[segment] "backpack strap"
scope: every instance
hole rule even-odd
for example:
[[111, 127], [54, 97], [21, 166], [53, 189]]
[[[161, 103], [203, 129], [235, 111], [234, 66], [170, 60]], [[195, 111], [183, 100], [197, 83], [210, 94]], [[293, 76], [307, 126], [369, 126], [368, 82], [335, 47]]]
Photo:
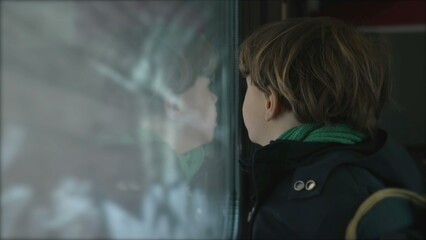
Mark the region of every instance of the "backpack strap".
[[398, 188], [384, 188], [374, 193], [367, 198], [359, 207], [356, 212], [354, 216], [351, 220], [346, 230], [345, 239], [349, 240], [350, 239], [357, 239], [357, 235], [360, 221], [376, 206], [384, 200], [394, 198], [405, 200], [409, 203], [413, 203], [417, 206], [421, 207], [424, 212], [426, 201], [426, 197], [412, 191], [407, 190]]

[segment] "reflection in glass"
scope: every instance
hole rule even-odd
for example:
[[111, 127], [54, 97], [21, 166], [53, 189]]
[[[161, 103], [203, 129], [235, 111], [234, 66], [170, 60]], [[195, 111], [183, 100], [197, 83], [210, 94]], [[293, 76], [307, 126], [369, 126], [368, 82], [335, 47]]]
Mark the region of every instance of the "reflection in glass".
[[231, 29], [222, 28], [231, 22], [217, 16], [233, 17], [228, 2], [154, 1], [130, 2], [8, 2], [2, 3], [2, 134], [1, 236], [5, 238], [117, 238], [124, 239], [183, 238], [230, 238], [229, 226], [234, 219], [231, 194], [233, 183], [233, 139], [228, 127], [233, 120], [231, 104], [233, 69], [226, 65], [232, 56]]

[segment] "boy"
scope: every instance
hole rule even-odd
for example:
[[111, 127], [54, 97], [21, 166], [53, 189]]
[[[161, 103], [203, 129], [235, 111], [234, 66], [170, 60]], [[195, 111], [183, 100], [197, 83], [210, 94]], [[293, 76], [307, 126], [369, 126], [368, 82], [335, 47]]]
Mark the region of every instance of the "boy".
[[265, 25], [253, 33], [242, 43], [239, 54], [240, 70], [247, 82], [247, 90], [243, 105], [243, 116], [250, 140], [264, 146], [255, 152], [252, 162], [252, 170], [255, 192], [253, 207], [248, 214], [252, 237], [256, 239], [290, 239], [311, 238], [342, 239], [348, 224], [360, 204], [372, 193], [385, 187], [396, 187], [422, 192], [421, 179], [414, 164], [402, 147], [388, 137], [384, 131], [378, 129], [378, 119], [388, 99], [390, 90], [389, 73], [389, 61], [384, 48], [375, 44], [353, 28], [338, 20], [327, 17], [286, 20]]

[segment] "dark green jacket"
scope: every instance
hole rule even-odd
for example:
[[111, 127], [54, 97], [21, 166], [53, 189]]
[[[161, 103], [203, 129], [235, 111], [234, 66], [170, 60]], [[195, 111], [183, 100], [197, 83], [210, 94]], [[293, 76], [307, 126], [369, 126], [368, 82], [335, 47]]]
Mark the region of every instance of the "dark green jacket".
[[355, 145], [347, 145], [336, 143], [315, 143], [284, 140], [276, 140], [256, 151], [252, 163], [252, 173], [255, 190], [253, 208], [248, 214], [248, 220], [252, 227], [251, 231], [253, 239], [304, 239], [308, 238], [317, 239], [343, 239], [347, 225], [358, 207], [370, 194], [385, 187], [399, 187], [419, 192], [423, 191], [421, 178], [417, 167], [404, 149], [396, 142], [388, 137], [385, 132], [380, 131], [375, 141], [370, 139]]

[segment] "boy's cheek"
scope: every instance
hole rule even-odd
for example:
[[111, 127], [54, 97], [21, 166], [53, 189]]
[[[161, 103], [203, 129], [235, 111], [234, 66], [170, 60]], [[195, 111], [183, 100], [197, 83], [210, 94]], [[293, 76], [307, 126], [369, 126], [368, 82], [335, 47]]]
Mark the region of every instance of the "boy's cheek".
[[247, 114], [248, 116], [247, 112], [246, 101], [244, 100], [242, 108], [242, 113], [244, 125], [246, 126], [247, 129], [247, 121], [248, 119]]
[[247, 129], [250, 140], [253, 141], [252, 137], [253, 133], [253, 119], [252, 119], [246, 115], [248, 114], [243, 110], [243, 121], [246, 128]]

